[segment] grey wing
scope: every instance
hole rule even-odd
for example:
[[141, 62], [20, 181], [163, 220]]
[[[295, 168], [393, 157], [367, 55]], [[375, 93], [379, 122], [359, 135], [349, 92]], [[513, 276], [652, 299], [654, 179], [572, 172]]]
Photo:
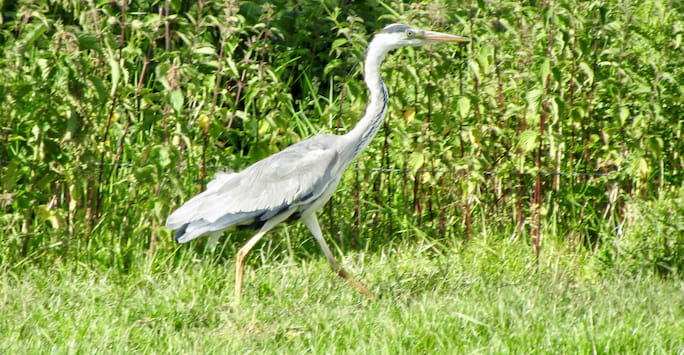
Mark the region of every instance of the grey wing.
[[177, 240], [182, 243], [212, 231], [221, 230], [237, 224], [257, 218], [263, 221], [294, 206], [305, 204], [319, 196], [327, 189], [330, 184], [336, 183], [339, 170], [343, 168], [339, 161], [339, 155], [333, 145], [322, 142], [326, 139], [334, 139], [335, 136], [318, 136], [313, 139], [301, 142], [258, 162], [238, 173], [223, 173], [218, 175], [207, 186], [207, 190], [191, 199], [168, 217], [166, 227], [172, 229], [191, 229], [187, 236]]

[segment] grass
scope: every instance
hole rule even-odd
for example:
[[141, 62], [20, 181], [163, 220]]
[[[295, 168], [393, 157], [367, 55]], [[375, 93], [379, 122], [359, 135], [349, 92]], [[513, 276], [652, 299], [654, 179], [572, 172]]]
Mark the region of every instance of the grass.
[[248, 268], [241, 308], [232, 308], [233, 262], [182, 249], [176, 259], [142, 258], [127, 273], [75, 263], [55, 264], [49, 268], [27, 265], [20, 272], [5, 268], [0, 276], [1, 353], [120, 353], [132, 351], [139, 353], [265, 353], [284, 352], [397, 354], [404, 353], [637, 353], [684, 354], [684, 282], [650, 276], [627, 277], [614, 273], [597, 273], [591, 258], [549, 248], [537, 268], [523, 243], [498, 242], [493, 248], [481, 243], [439, 253], [429, 246], [398, 246], [373, 255], [348, 254], [342, 263], [362, 279], [380, 296], [373, 302], [330, 273], [323, 257], [292, 261], [275, 260]]

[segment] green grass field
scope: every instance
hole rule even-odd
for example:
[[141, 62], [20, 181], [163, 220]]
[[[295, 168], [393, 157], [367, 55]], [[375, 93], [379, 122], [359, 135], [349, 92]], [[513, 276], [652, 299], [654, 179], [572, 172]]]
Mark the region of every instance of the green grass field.
[[430, 245], [396, 246], [375, 254], [346, 254], [342, 263], [378, 294], [378, 300], [369, 300], [330, 272], [322, 255], [301, 259], [263, 260], [264, 249], [256, 249], [247, 273], [242, 303], [238, 309], [233, 306], [233, 260], [179, 248], [177, 258], [161, 255], [150, 259], [143, 256], [126, 272], [73, 263], [43, 267], [25, 266], [20, 272], [7, 269], [0, 272], [1, 353], [209, 353], [282, 352], [395, 354], [400, 353], [589, 353], [680, 354], [684, 352], [684, 284], [682, 280], [632, 276], [597, 271], [596, 260], [550, 247], [537, 267], [524, 243], [497, 242], [494, 249], [480, 242], [439, 254]]

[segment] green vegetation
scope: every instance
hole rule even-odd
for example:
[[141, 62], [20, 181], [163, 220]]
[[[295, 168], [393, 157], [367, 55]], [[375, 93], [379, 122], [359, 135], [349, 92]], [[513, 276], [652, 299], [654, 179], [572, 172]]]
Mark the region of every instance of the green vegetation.
[[48, 270], [28, 266], [20, 275], [6, 271], [0, 279], [0, 292], [4, 293], [1, 352], [14, 354], [50, 351], [57, 353], [129, 352], [146, 353], [242, 353], [250, 351], [261, 353], [440, 353], [637, 353], [674, 354], [684, 352], [684, 284], [647, 275], [631, 279], [609, 274], [599, 278], [593, 275], [590, 258], [555, 250], [535, 268], [535, 259], [521, 243], [498, 243], [496, 249], [476, 241], [472, 247], [437, 254], [429, 245], [397, 245], [397, 249], [367, 255], [349, 254], [344, 263], [368, 282], [381, 297], [372, 302], [330, 273], [325, 259], [312, 257], [287, 263], [270, 261], [249, 273], [240, 310], [232, 309], [232, 264], [225, 265], [206, 255], [183, 251], [182, 262], [147, 263], [142, 256], [125, 276], [114, 270], [99, 270], [81, 265], [56, 265]]
[[[684, 353], [684, 141], [682, 137], [684, 110], [684, 7], [680, 1], [625, 0], [353, 2], [327, 0], [129, 1], [0, 1], [0, 231], [0, 352], [188, 351], [224, 353], [226, 349], [272, 352], [278, 349], [300, 352], [673, 353]], [[244, 303], [238, 312], [232, 308], [233, 256], [250, 232], [235, 232], [214, 251], [206, 251], [203, 240], [179, 248], [163, 225], [167, 215], [196, 192], [217, 170], [239, 169], [312, 134], [346, 132], [363, 113], [366, 93], [361, 74], [364, 49], [373, 32], [392, 21], [472, 37], [469, 45], [402, 50], [389, 56], [383, 69], [391, 99], [388, 117], [378, 137], [344, 177], [338, 192], [320, 214], [324, 230], [346, 260], [342, 263], [382, 297], [371, 303], [330, 274], [314, 242], [298, 223], [278, 229], [257, 246], [249, 261]]]

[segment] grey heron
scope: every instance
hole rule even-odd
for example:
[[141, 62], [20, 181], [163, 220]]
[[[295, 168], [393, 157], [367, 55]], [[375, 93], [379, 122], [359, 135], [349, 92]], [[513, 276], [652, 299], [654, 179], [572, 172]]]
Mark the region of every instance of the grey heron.
[[206, 190], [190, 199], [167, 218], [166, 227], [177, 231], [174, 237], [178, 243], [184, 243], [204, 235], [211, 235], [213, 243], [226, 229], [258, 229], [257, 233], [238, 251], [236, 259], [235, 300], [239, 303], [242, 287], [245, 258], [254, 245], [274, 226], [285, 221], [302, 220], [320, 246], [333, 272], [345, 279], [369, 297], [374, 298], [370, 291], [340, 266], [325, 241], [315, 213], [329, 200], [347, 167], [368, 145], [380, 127], [388, 107], [388, 93], [380, 74], [380, 67], [384, 57], [390, 50], [405, 46], [418, 46], [441, 42], [468, 42], [465, 37], [423, 30], [400, 24], [393, 24], [384, 28], [374, 36], [367, 49], [363, 77], [371, 95], [364, 115], [353, 129], [344, 135], [321, 134], [292, 145], [236, 173], [219, 173], [208, 184]]

